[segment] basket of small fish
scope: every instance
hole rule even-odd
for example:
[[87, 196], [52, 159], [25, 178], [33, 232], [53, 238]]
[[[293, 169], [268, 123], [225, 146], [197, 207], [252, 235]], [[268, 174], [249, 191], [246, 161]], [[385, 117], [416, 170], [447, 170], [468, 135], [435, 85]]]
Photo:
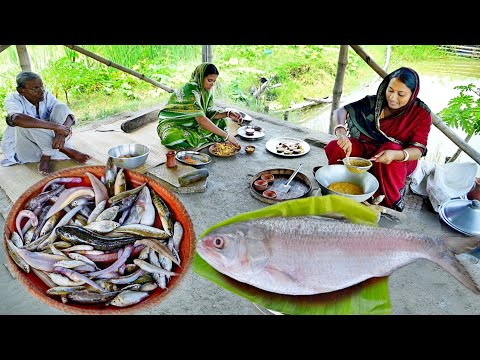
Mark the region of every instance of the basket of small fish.
[[74, 314], [129, 314], [157, 304], [170, 294], [189, 269], [193, 258], [195, 243], [195, 236], [191, 220], [184, 206], [172, 192], [150, 177], [137, 172], [117, 167], [109, 157], [106, 166], [79, 166], [56, 172], [38, 182], [25, 191], [13, 205], [5, 222], [3, 242], [7, 255], [8, 267], [14, 277], [20, 281], [32, 295], [53, 307]]

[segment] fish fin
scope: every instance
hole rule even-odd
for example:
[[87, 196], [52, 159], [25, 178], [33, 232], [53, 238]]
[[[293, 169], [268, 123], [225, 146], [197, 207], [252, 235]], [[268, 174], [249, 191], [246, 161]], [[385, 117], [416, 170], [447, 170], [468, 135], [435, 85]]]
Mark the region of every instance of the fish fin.
[[326, 213], [319, 215], [319, 216], [333, 219], [347, 221], [349, 222], [349, 219], [344, 215], [340, 213], [334, 212], [329, 212], [331, 213]]
[[451, 236], [446, 238], [445, 242], [446, 246], [456, 254], [464, 253], [465, 252], [469, 252], [479, 247], [480, 245], [480, 236], [471, 237], [459, 236]]
[[275, 279], [275, 284], [276, 282], [280, 283], [284, 283], [297, 282], [297, 280], [289, 274], [274, 267], [268, 266], [266, 267], [265, 268], [266, 272], [273, 278], [271, 279]]
[[[350, 223], [365, 223], [365, 221], [359, 220], [353, 221], [341, 213], [333, 212], [328, 212], [330, 213], [326, 213], [319, 215], [315, 215], [321, 218], [326, 218], [340, 221]], [[378, 211], [377, 216], [376, 223], [378, 223], [381, 215]], [[366, 224], [371, 225], [370, 221]]]

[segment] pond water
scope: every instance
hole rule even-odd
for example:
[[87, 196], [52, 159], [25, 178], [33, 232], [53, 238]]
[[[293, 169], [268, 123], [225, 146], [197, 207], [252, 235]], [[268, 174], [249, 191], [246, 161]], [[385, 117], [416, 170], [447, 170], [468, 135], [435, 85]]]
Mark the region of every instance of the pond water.
[[[458, 95], [459, 91], [454, 89], [455, 86], [473, 83], [480, 89], [480, 72], [474, 71], [467, 72], [463, 67], [454, 67], [453, 72], [449, 73], [436, 71], [432, 72], [433, 68], [418, 70], [420, 78], [420, 87], [419, 98], [427, 104], [434, 113], [437, 113], [447, 106], [450, 99]], [[436, 126], [432, 126], [428, 141], [428, 153], [425, 159], [436, 163], [444, 163], [446, 157], [453, 156], [458, 147], [439, 130]], [[315, 107], [302, 112], [299, 116], [298, 124], [305, 127], [328, 133], [331, 106], [328, 104]], [[340, 106], [362, 98], [367, 95], [374, 95], [381, 81], [380, 76], [376, 81], [364, 86], [350, 94], [344, 94], [341, 99]], [[480, 135], [474, 135], [467, 144], [473, 147], [476, 151], [480, 151]], [[455, 162], [474, 162], [474, 160], [463, 152]], [[452, 129], [460, 138], [465, 139], [466, 133], [459, 129]], [[480, 165], [476, 175], [480, 177]]]

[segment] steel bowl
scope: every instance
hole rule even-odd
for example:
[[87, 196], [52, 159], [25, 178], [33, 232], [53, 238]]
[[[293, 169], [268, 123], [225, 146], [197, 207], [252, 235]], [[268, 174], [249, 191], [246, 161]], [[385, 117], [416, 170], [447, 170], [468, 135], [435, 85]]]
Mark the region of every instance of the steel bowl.
[[369, 170], [373, 165], [372, 161], [361, 157], [349, 157], [348, 159], [344, 158], [342, 161], [349, 171], [355, 173], [363, 173]]
[[108, 155], [113, 158], [116, 166], [121, 167], [128, 169], [134, 169], [143, 165], [144, 165], [150, 152], [150, 148], [146, 145], [135, 143], [128, 144], [123, 144], [113, 147], [108, 150]]
[[[352, 199], [358, 202], [362, 202], [372, 197], [379, 187], [379, 182], [370, 172], [356, 173], [349, 171], [345, 165], [336, 164], [334, 165], [329, 165], [321, 167], [315, 172], [315, 179], [319, 184], [323, 195], [334, 194], [344, 196]], [[362, 188], [365, 193], [361, 195], [353, 195], [341, 193], [328, 189], [328, 186], [335, 182], [349, 182]]]

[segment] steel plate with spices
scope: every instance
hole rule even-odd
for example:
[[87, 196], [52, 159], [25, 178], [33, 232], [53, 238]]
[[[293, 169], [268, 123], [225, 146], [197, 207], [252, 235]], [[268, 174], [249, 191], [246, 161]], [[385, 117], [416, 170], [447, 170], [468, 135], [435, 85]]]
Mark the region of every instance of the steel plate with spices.
[[180, 151], [176, 153], [176, 158], [178, 161], [188, 165], [197, 166], [201, 166], [209, 164], [212, 160], [210, 156], [209, 155], [194, 151]]

